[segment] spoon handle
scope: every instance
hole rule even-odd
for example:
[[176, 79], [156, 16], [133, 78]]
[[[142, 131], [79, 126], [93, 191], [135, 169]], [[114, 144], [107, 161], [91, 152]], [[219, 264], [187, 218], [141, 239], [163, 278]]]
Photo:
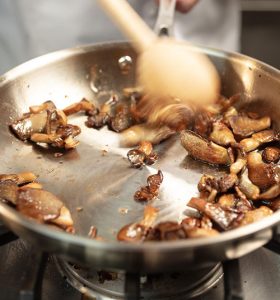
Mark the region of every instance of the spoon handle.
[[129, 38], [134, 42], [133, 47], [139, 52], [143, 51], [150, 46], [157, 37], [154, 33], [146, 24], [143, 20], [128, 3], [127, 1], [123, 0], [98, 0], [99, 3], [108, 14], [111, 18], [119, 27], [125, 35]]
[[158, 18], [157, 16], [156, 24], [154, 29], [155, 33], [159, 36], [164, 36], [162, 35], [168, 36], [172, 36], [173, 34], [174, 13], [175, 12], [176, 0], [160, 0], [159, 7]]

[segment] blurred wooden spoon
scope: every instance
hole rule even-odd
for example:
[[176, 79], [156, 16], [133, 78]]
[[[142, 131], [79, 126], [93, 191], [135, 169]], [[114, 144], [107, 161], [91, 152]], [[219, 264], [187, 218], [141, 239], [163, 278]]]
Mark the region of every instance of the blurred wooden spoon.
[[218, 74], [214, 66], [206, 55], [199, 52], [189, 44], [184, 42], [180, 42], [168, 37], [160, 38], [147, 26], [143, 20], [132, 8], [125, 0], [98, 0], [104, 9], [120, 28], [133, 42], [133, 46], [139, 54], [137, 69], [138, 83], [143, 86], [146, 93], [150, 95], [154, 106], [164, 98], [175, 98], [182, 103], [193, 104], [197, 106], [202, 106], [213, 103], [218, 98], [220, 87], [220, 82]]

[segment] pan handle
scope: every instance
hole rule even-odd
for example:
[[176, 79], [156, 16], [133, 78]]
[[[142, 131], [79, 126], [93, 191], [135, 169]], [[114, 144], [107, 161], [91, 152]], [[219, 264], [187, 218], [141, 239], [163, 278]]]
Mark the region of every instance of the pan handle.
[[154, 29], [155, 33], [159, 36], [172, 36], [173, 34], [174, 13], [175, 13], [176, 0], [160, 0], [159, 3], [159, 10], [158, 15]]
[[266, 248], [280, 255], [280, 225], [279, 225], [275, 227], [274, 230], [272, 239], [265, 245], [263, 246]]

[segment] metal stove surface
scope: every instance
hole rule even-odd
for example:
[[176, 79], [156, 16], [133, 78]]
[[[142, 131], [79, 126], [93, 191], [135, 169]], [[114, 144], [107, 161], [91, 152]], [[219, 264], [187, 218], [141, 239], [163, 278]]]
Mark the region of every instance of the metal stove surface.
[[[280, 291], [280, 256], [262, 248], [261, 249], [240, 259], [241, 276], [244, 292], [245, 300], [259, 300], [268, 299], [273, 300], [279, 299]], [[19, 297], [19, 291], [22, 286], [22, 281], [26, 275], [26, 271], [31, 264], [36, 264], [30, 255], [31, 249], [30, 245], [19, 239], [8, 244], [0, 247], [0, 300], [7, 300], [24, 299]], [[47, 264], [43, 279], [42, 290], [41, 294], [42, 296], [41, 300], [81, 300], [86, 298], [73, 288], [69, 284], [61, 275], [56, 266], [52, 258], [48, 258]], [[218, 284], [208, 291], [207, 293], [193, 299], [215, 300], [224, 299], [223, 279]]]

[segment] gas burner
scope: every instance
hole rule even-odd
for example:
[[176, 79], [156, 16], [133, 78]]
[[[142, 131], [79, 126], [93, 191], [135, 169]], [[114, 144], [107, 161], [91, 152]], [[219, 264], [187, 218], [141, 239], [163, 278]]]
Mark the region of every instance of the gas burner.
[[[221, 264], [214, 265], [216, 266], [193, 271], [173, 273], [167, 274], [152, 275], [140, 276], [140, 283], [141, 299], [166, 300], [183, 300], [195, 297], [204, 293], [217, 284], [223, 275]], [[98, 300], [127, 299], [125, 289], [125, 272], [120, 272], [116, 273], [103, 271], [89, 270], [78, 267], [57, 257], [53, 257], [60, 271], [65, 279], [74, 287], [86, 296], [93, 297]]]

